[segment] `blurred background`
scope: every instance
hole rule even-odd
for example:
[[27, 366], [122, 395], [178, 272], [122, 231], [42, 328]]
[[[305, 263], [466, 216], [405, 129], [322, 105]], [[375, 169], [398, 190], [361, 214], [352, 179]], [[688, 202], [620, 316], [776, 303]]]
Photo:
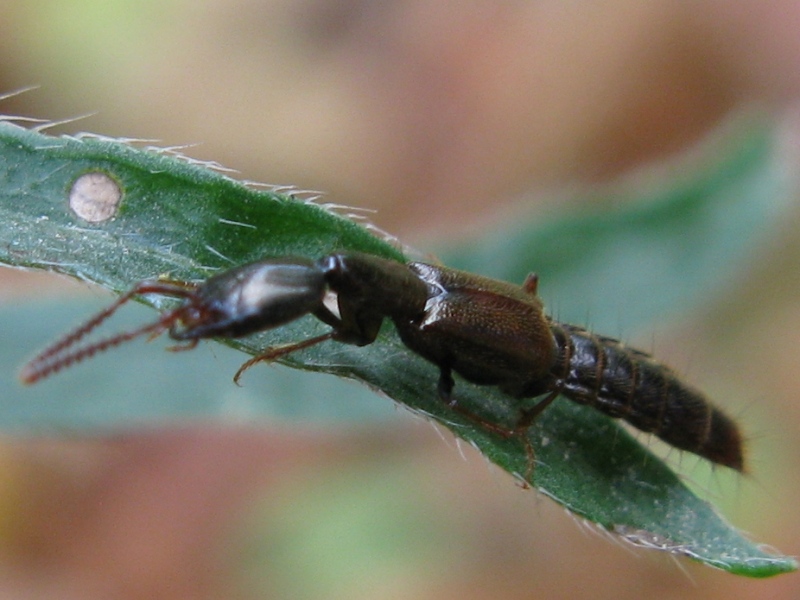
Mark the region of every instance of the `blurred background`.
[[[423, 252], [473, 238], [492, 225], [499, 227], [520, 203], [547, 216], [584, 210], [573, 191], [640, 178], [684, 162], [731, 120], [749, 112], [779, 123], [788, 147], [796, 150], [800, 78], [800, 2], [619, 0], [600, 2], [276, 0], [178, 1], [5, 0], [0, 7], [0, 93], [36, 84], [40, 88], [2, 102], [1, 112], [57, 120], [93, 113], [62, 130], [156, 140], [166, 146], [198, 143], [184, 152], [237, 169], [244, 179], [325, 191], [325, 200], [373, 210], [372, 222]], [[0, 446], [0, 596], [18, 598], [643, 598], [798, 598], [800, 591], [797, 574], [757, 582], [614, 543], [536, 494], [519, 490], [510, 478], [430, 424], [400, 413], [396, 418], [363, 426], [327, 427], [260, 423], [249, 428], [201, 422], [87, 438], [71, 431], [34, 439], [8, 436]], [[785, 216], [730, 288], [657, 331], [658, 356], [680, 368], [690, 363], [693, 382], [731, 392], [723, 404], [746, 424], [754, 457], [751, 473], [715, 499], [729, 520], [787, 554], [800, 554], [800, 520], [794, 507], [800, 487], [799, 443], [800, 239], [795, 233], [800, 211]], [[59, 298], [87, 293], [64, 279], [2, 270], [0, 297], [10, 306], [47, 293]], [[714, 473], [697, 483], [715, 493]], [[646, 348], [653, 346], [653, 329], [640, 332]]]

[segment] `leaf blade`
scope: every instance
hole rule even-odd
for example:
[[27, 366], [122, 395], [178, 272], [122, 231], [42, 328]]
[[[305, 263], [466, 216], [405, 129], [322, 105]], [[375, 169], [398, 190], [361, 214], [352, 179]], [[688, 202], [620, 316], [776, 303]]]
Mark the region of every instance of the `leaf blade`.
[[[203, 279], [216, 270], [267, 256], [298, 255], [316, 257], [341, 249], [359, 250], [402, 260], [401, 252], [356, 225], [317, 206], [244, 186], [226, 177], [162, 154], [143, 152], [113, 141], [50, 137], [0, 122], [0, 240], [0, 262], [23, 267], [47, 268], [120, 291], [137, 280], [165, 272], [179, 279]], [[608, 418], [560, 399], [528, 433], [538, 456], [535, 487], [578, 514], [622, 535], [664, 541], [665, 548], [740, 574], [763, 577], [797, 568], [791, 559], [769, 555], [733, 530], [684, 487], [672, 472]], [[330, 342], [289, 357], [286, 363], [299, 368], [333, 373], [370, 384], [412, 409], [432, 417], [478, 447], [490, 459], [512, 473], [523, 474], [529, 469], [526, 444], [484, 429], [440, 403], [435, 396], [437, 369], [405, 348], [387, 324], [378, 343], [362, 349]], [[65, 204], [71, 182], [85, 172], [107, 173], [121, 184], [125, 197], [116, 218], [99, 226], [78, 222]], [[459, 403], [500, 423], [514, 423], [517, 406], [499, 391], [458, 383]], [[253, 354], [265, 347], [315, 335], [323, 331], [322, 325], [308, 318], [284, 328], [236, 342], [236, 347]], [[681, 529], [674, 523], [662, 530], [668, 514], [685, 523], [689, 514], [703, 517]], [[625, 502], [607, 502], [615, 489], [625, 490]], [[39, 416], [46, 422], [54, 409], [52, 404]]]

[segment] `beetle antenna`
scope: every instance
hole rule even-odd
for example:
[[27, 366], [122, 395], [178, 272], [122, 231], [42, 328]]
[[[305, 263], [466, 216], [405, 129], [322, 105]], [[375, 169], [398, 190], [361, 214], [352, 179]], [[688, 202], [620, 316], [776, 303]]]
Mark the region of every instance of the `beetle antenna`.
[[99, 312], [85, 323], [69, 333], [62, 338], [45, 349], [27, 364], [30, 364], [42, 362], [78, 342], [111, 316], [124, 304], [129, 301], [133, 294], [133, 290], [117, 298], [113, 304]]
[[169, 327], [169, 322], [177, 318], [173, 311], [157, 321], [131, 331], [120, 333], [64, 354], [59, 354], [51, 349], [27, 363], [22, 369], [19, 376], [22, 382], [26, 384], [33, 384], [61, 370], [101, 352], [147, 333], [157, 336]]
[[155, 322], [127, 332], [123, 332], [69, 352], [64, 353], [109, 318], [123, 305], [139, 294], [154, 293], [185, 298], [190, 296], [194, 288], [191, 284], [185, 284], [174, 282], [145, 281], [140, 283], [131, 290], [122, 295], [109, 306], [98, 313], [86, 322], [44, 350], [23, 367], [19, 375], [21, 381], [26, 384], [32, 384], [75, 363], [147, 333], [155, 337], [171, 326], [181, 316], [181, 308], [165, 313]]

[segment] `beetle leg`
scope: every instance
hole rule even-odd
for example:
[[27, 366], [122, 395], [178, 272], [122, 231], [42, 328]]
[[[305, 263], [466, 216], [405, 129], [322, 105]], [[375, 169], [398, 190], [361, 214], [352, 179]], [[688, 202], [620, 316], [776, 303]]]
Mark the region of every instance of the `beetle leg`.
[[[167, 347], [166, 350], [173, 352], [179, 352], [193, 349], [197, 346], [199, 342], [199, 338], [194, 338], [185, 343], [175, 344]], [[156, 336], [155, 335], [151, 335], [148, 341]]]
[[548, 394], [545, 398], [539, 401], [533, 406], [530, 408], [523, 410], [521, 416], [514, 429], [519, 432], [526, 431], [530, 428], [545, 409], [558, 397], [560, 390], [554, 390]]
[[445, 404], [452, 408], [456, 407], [457, 403], [452, 396], [452, 391], [455, 384], [450, 366], [446, 364], [440, 365], [440, 375], [437, 386], [437, 391], [440, 398]]
[[264, 352], [253, 357], [244, 363], [238, 370], [234, 376], [233, 380], [236, 385], [240, 385], [239, 380], [243, 373], [252, 366], [260, 362], [270, 362], [276, 359], [302, 349], [307, 348], [332, 338], [335, 331], [329, 331], [328, 333], [299, 342], [277, 347], [269, 348]]
[[528, 433], [531, 427], [546, 408], [559, 396], [560, 390], [556, 389], [548, 394], [545, 398], [536, 403], [533, 407], [523, 411], [520, 419], [515, 427], [515, 433], [522, 438], [528, 459], [528, 465], [524, 477], [526, 487], [528, 482], [532, 482], [533, 474], [535, 467], [535, 451], [532, 442]]
[[452, 394], [454, 383], [450, 367], [446, 365], [440, 365], [440, 376], [437, 388], [440, 398], [453, 410], [484, 429], [506, 438], [518, 437], [524, 446], [527, 459], [527, 464], [525, 472], [521, 474], [525, 488], [532, 481], [536, 460], [535, 449], [528, 433], [530, 428], [545, 409], [559, 396], [560, 390], [553, 390], [543, 399], [530, 408], [522, 411], [519, 419], [513, 427], [509, 428], [501, 426], [459, 406]]

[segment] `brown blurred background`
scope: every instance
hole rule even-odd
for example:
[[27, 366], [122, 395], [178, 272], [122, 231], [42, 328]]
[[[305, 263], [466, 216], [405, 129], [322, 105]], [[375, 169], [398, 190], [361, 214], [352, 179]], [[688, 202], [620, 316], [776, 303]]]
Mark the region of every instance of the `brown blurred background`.
[[[67, 130], [158, 140], [164, 145], [200, 144], [186, 153], [240, 170], [242, 178], [324, 191], [328, 201], [377, 210], [372, 222], [424, 251], [433, 241], [468, 236], [514, 203], [544, 200], [541, 211], [565, 210], [543, 191], [612, 180], [691, 148], [738, 111], [762, 111], [791, 124], [800, 86], [800, 2], [612, 0], [603, 2], [272, 0], [121, 2], [6, 0], [0, 6], [0, 93], [37, 83], [41, 88], [2, 103], [1, 112], [53, 119], [97, 113]], [[0, 447], [0, 596], [18, 598], [643, 598], [800, 598], [797, 574], [754, 582], [660, 555], [631, 550], [589, 531], [547, 500], [521, 490], [467, 447], [460, 457], [450, 436], [417, 419], [343, 433], [277, 428], [245, 430], [212, 425], [143, 433], [129, 432], [101, 441], [9, 440]], [[797, 218], [776, 232], [757, 269], [744, 274], [741, 294], [658, 337], [659, 356], [682, 366], [689, 348], [693, 374], [709, 372], [759, 405], [755, 411], [754, 472], [719, 500], [730, 520], [786, 553], [800, 554], [798, 427], [799, 420], [800, 240], [794, 233]], [[61, 280], [2, 271], [2, 297], [14, 303], [46, 287], [53, 294], [77, 293]], [[715, 489], [713, 477], [699, 486]]]

